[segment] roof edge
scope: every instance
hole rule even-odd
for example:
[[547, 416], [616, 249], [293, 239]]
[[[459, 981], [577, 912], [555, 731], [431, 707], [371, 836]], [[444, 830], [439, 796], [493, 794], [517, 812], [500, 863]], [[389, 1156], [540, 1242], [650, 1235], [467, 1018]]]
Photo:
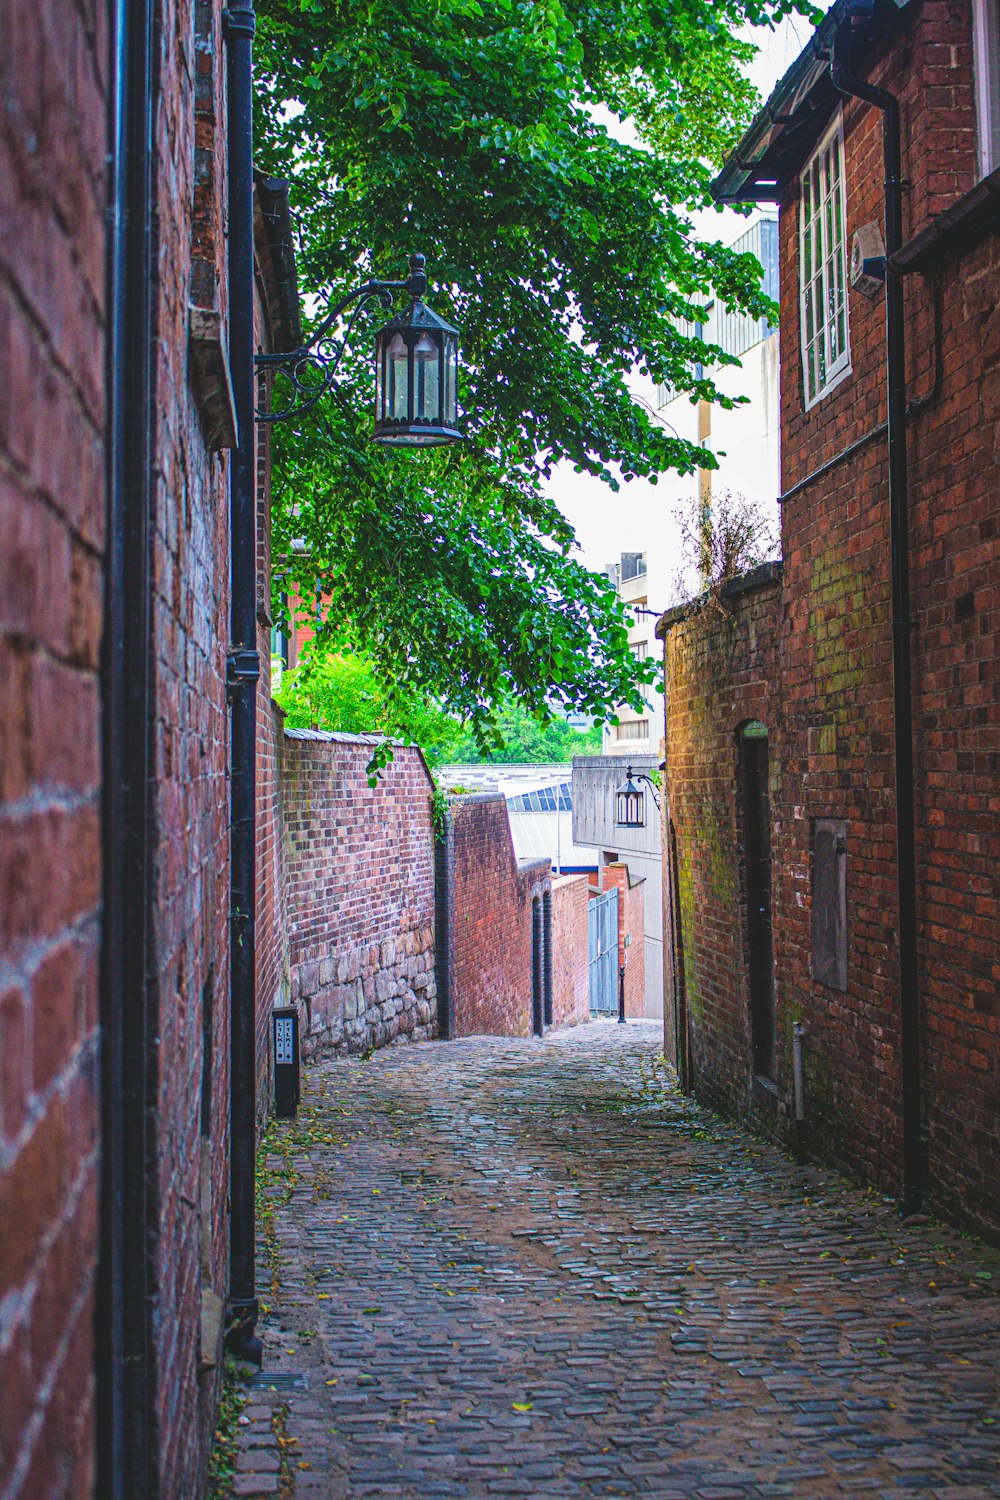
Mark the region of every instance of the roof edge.
[[[855, 47], [869, 49], [875, 40], [889, 30], [912, 0], [835, 0], [804, 48], [775, 86], [767, 100], [710, 185], [711, 196], [719, 204], [779, 202], [790, 179], [801, 166], [840, 96], [828, 79], [834, 36], [843, 24], [851, 24]], [[790, 161], [775, 161], [791, 143], [782, 137], [799, 135], [789, 154]]]
[[261, 237], [266, 248], [269, 265], [261, 265], [268, 298], [272, 342], [275, 352], [286, 352], [301, 347], [303, 336], [288, 181], [267, 175], [256, 168], [254, 172], [255, 205], [259, 212], [255, 217], [255, 238], [259, 258], [261, 254]]

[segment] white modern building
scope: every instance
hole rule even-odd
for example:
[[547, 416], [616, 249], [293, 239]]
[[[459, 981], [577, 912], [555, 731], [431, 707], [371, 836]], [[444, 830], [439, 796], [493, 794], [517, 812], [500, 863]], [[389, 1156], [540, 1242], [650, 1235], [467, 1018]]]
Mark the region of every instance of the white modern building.
[[505, 797], [515, 854], [518, 859], [550, 858], [553, 873], [597, 875], [597, 860], [593, 849], [575, 844], [573, 835], [571, 766], [565, 764], [464, 764], [441, 767], [434, 772], [437, 782], [445, 791], [497, 792]]
[[[658, 654], [653, 628], [659, 615], [673, 603], [698, 594], [701, 584], [697, 569], [682, 563], [674, 514], [678, 508], [710, 514], [714, 498], [727, 491], [747, 497], [776, 536], [778, 527], [779, 459], [779, 381], [777, 328], [767, 321], [731, 311], [719, 302], [712, 302], [705, 322], [682, 325], [684, 335], [719, 347], [741, 361], [738, 366], [706, 368], [721, 394], [743, 402], [731, 410], [660, 386], [657, 397], [658, 416], [674, 433], [713, 454], [719, 467], [661, 481], [655, 502], [631, 507], [630, 524], [641, 515], [647, 551], [625, 551], [604, 569], [631, 611], [630, 646], [638, 658]], [[606, 756], [659, 756], [663, 729], [663, 696], [650, 688], [642, 711], [617, 707], [618, 724], [605, 726], [602, 749]], [[763, 289], [776, 301], [778, 289], [777, 217], [762, 213], [733, 244], [736, 251], [755, 254], [763, 265]]]

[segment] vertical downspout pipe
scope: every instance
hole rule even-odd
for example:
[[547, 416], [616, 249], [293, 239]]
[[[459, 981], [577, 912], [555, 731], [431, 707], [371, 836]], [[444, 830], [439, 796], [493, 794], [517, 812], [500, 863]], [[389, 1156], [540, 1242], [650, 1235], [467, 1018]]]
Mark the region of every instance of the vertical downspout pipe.
[[839, 93], [868, 102], [882, 112], [885, 183], [887, 430], [891, 548], [895, 770], [897, 833], [897, 868], [902, 1116], [902, 1214], [919, 1212], [922, 1201], [922, 1170], [920, 1081], [920, 1023], [917, 972], [917, 939], [910, 619], [904, 315], [902, 277], [892, 261], [902, 244], [902, 193], [900, 112], [897, 97], [847, 73], [844, 59], [850, 31], [845, 24], [835, 34], [830, 76]]
[[101, 1231], [96, 1315], [97, 1493], [105, 1500], [142, 1500], [156, 1491], [157, 1435], [151, 1417], [151, 1389], [155, 1382], [150, 1335], [149, 1196], [149, 868], [152, 834], [148, 799], [151, 767], [150, 566], [155, 378], [154, 368], [156, 27], [152, 0], [114, 0], [110, 8], [109, 184], [106, 251], [107, 339], [105, 372], [107, 513], [104, 620], [101, 661], [103, 913], [101, 943]]
[[230, 1284], [226, 1343], [234, 1356], [261, 1365], [263, 1348], [255, 1333], [259, 1305], [255, 1293], [255, 1131], [256, 1127], [255, 968], [255, 800], [256, 700], [259, 660], [256, 645], [256, 464], [255, 460], [252, 55], [255, 19], [252, 3], [242, 3], [225, 10], [228, 78], [229, 290], [229, 342], [238, 444], [232, 452], [230, 475], [231, 570], [231, 642], [227, 670], [227, 686], [231, 704], [230, 953], [231, 986], [230, 1129]]
[[553, 1026], [553, 964], [552, 941], [552, 898], [550, 889], [543, 892], [542, 901], [543, 973], [542, 980], [543, 1008], [543, 1021], [545, 1026], [549, 1027]]
[[534, 1036], [541, 1037], [544, 1033], [543, 983], [543, 942], [542, 905], [540, 897], [534, 897], [531, 904], [531, 942], [532, 964], [531, 974], [532, 988], [532, 1028]]
[[451, 1040], [454, 1033], [452, 991], [454, 858], [452, 813], [446, 807], [434, 844], [435, 900], [435, 978], [437, 994], [437, 1036], [443, 1040]]

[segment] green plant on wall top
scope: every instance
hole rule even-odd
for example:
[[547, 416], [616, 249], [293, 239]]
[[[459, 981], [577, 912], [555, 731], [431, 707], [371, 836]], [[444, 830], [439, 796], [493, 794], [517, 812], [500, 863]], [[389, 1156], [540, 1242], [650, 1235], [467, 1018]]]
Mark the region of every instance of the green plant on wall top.
[[432, 806], [432, 821], [435, 838], [438, 842], [443, 842], [447, 834], [448, 794], [435, 784], [432, 794], [431, 802]]
[[706, 592], [711, 601], [721, 606], [721, 591], [724, 585], [763, 563], [776, 559], [780, 554], [780, 540], [776, 523], [766, 507], [737, 492], [724, 490], [712, 495], [710, 508], [706, 508], [698, 495], [680, 503], [674, 508], [679, 532], [681, 569], [675, 578], [674, 591], [677, 602], [685, 602], [696, 591]]
[[[599, 726], [580, 731], [546, 709], [533, 714], [513, 703], [498, 708], [485, 750], [476, 733], [414, 690], [381, 682], [369, 658], [350, 649], [325, 650], [310, 643], [304, 650], [300, 664], [292, 671], [283, 672], [274, 692], [290, 728], [309, 728], [354, 733], [376, 733], [418, 744], [430, 766], [451, 762], [474, 764], [487, 760], [509, 763], [570, 761], [573, 755], [599, 753], [601, 734]], [[374, 763], [377, 768], [391, 759], [392, 746], [376, 747]]]

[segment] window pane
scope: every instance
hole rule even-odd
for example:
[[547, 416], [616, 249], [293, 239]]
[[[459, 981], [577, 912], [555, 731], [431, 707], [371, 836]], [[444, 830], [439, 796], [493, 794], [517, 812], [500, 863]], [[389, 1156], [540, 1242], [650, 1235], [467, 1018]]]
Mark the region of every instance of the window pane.
[[845, 367], [848, 347], [848, 322], [844, 208], [842, 195], [843, 161], [839, 128], [810, 161], [802, 176], [800, 274], [804, 384], [808, 403], [820, 396], [831, 379]]

